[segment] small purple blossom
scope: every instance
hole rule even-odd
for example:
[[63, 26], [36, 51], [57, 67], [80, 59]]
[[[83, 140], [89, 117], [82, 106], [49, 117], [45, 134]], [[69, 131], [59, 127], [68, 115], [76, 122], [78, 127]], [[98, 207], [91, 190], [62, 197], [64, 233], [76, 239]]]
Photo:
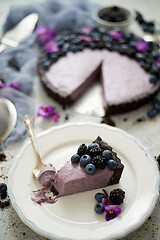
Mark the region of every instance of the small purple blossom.
[[17, 80], [9, 84], [9, 87], [13, 88], [17, 90], [21, 89], [20, 88], [20, 84], [21, 85]]
[[5, 86], [7, 85], [0, 80], [0, 89], [7, 87]]
[[81, 31], [85, 33], [89, 33], [93, 30], [92, 29], [91, 27], [84, 27], [80, 28]]
[[154, 64], [155, 65], [159, 67], [160, 67], [160, 57], [159, 57]]
[[47, 118], [51, 116], [55, 113], [55, 107], [53, 106], [40, 106], [38, 110], [37, 116], [41, 116], [45, 118]]
[[52, 53], [60, 51], [59, 50], [59, 46], [58, 42], [51, 41], [49, 42], [45, 45], [44, 44], [44, 48], [47, 52]]
[[105, 205], [104, 204], [104, 209], [106, 213], [105, 219], [107, 220], [105, 221], [109, 221], [113, 219], [118, 216], [121, 212], [121, 208], [117, 205], [107, 205], [109, 206]]
[[118, 31], [114, 30], [110, 30], [112, 31], [109, 31], [109, 34], [113, 39], [118, 40], [122, 38], [122, 33]]
[[93, 40], [92, 37], [88, 36], [81, 35], [78, 37], [84, 41], [89, 42], [91, 42]]
[[141, 40], [136, 40], [135, 43], [135, 47], [137, 51], [142, 52], [146, 51], [148, 48], [149, 47], [149, 43], [145, 41]]
[[35, 30], [35, 35], [36, 33], [37, 38], [42, 45], [43, 45], [54, 39], [54, 38], [56, 35], [56, 34], [55, 30], [50, 28], [51, 27], [45, 26], [37, 26]]
[[53, 122], [57, 122], [59, 120], [60, 116], [60, 115], [59, 113], [55, 111], [55, 107], [50, 105], [48, 106], [40, 106], [37, 113], [37, 116], [41, 116], [42, 117], [47, 118], [51, 117], [51, 119]]
[[53, 115], [52, 120], [53, 122], [57, 122], [59, 120], [60, 116], [61, 115], [57, 112], [56, 111]]

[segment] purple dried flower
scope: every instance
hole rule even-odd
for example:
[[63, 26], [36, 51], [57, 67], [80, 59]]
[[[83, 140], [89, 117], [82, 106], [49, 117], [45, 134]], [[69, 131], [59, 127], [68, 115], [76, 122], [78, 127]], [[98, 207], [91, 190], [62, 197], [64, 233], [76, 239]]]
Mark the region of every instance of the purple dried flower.
[[78, 37], [84, 41], [89, 42], [91, 42], [93, 40], [92, 37], [88, 36], [81, 35]]
[[145, 41], [141, 40], [136, 40], [135, 43], [135, 47], [137, 51], [142, 52], [146, 51], [148, 48], [149, 47], [149, 43]]
[[51, 27], [45, 26], [37, 26], [35, 30], [36, 35], [40, 43], [43, 45], [47, 43], [52, 40], [53, 40], [53, 39], [56, 35], [56, 34], [55, 30], [50, 28]]
[[121, 208], [117, 205], [107, 205], [109, 206], [105, 205], [104, 204], [104, 209], [106, 213], [105, 219], [107, 220], [105, 221], [109, 221], [113, 219], [118, 216], [121, 212]]
[[21, 89], [20, 88], [20, 84], [21, 85], [17, 80], [9, 84], [9, 87], [13, 88], [17, 90]]
[[85, 33], [89, 33], [93, 30], [92, 29], [91, 27], [84, 27], [80, 28], [81, 31]]
[[112, 31], [109, 31], [109, 35], [114, 39], [118, 40], [122, 38], [122, 33], [118, 31], [114, 30], [110, 30]]
[[60, 115], [59, 113], [55, 111], [55, 107], [50, 105], [48, 106], [40, 106], [38, 110], [37, 116], [41, 116], [45, 118], [52, 118], [50, 119], [54, 122], [57, 122], [59, 120], [60, 116]]
[[59, 46], [58, 42], [51, 41], [49, 42], [45, 45], [44, 44], [44, 48], [47, 52], [52, 53], [60, 51], [59, 50]]
[[45, 118], [47, 118], [51, 116], [55, 113], [55, 107], [53, 106], [40, 106], [38, 110], [37, 116], [41, 116]]
[[60, 116], [61, 115], [57, 112], [53, 114], [52, 122], [53, 120], [53, 122], [57, 122], [59, 120]]
[[7, 87], [5, 86], [7, 85], [0, 80], [0, 89]]

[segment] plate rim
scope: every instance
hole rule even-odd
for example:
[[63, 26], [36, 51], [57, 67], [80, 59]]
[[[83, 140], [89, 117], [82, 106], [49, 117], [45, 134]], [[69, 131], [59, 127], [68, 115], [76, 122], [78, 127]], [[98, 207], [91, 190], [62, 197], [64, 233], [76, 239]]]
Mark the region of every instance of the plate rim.
[[[68, 127], [77, 126], [77, 127], [81, 126], [88, 125], [95, 127], [103, 127], [110, 130], [117, 131], [124, 135], [128, 138], [135, 142], [145, 153], [146, 155], [152, 163], [156, 176], [155, 193], [150, 206], [149, 208], [143, 216], [139, 217], [139, 218], [136, 222], [136, 224], [132, 224], [132, 226], [130, 226], [122, 232], [117, 235], [118, 234], [116, 234], [110, 238], [102, 237], [104, 238], [98, 239], [101, 240], [109, 239], [107, 240], [119, 239], [126, 236], [130, 233], [134, 231], [143, 225], [143, 224], [151, 214], [153, 211], [157, 202], [159, 196], [160, 176], [158, 167], [158, 163], [151, 157], [147, 150], [140, 142], [137, 138], [128, 133], [122, 129], [115, 127], [110, 126], [106, 124], [99, 123], [85, 122], [72, 122], [70, 123], [65, 123], [58, 126], [54, 126], [48, 129], [43, 131], [36, 135], [36, 139], [48, 134], [52, 132], [53, 131], [61, 129]], [[12, 205], [14, 209], [17, 213], [23, 223], [26, 225], [36, 233], [44, 237], [46, 237], [50, 239], [62, 240], [62, 238], [55, 235], [47, 232], [39, 228], [32, 222], [25, 217], [22, 211], [18, 205], [16, 203], [14, 196], [12, 192], [12, 171], [13, 173], [15, 167], [18, 160], [22, 155], [26, 147], [31, 144], [29, 139], [27, 139], [23, 144], [19, 151], [19, 152], [14, 158], [10, 167], [8, 175], [8, 192]], [[64, 238], [67, 240], [71, 240], [71, 238]]]

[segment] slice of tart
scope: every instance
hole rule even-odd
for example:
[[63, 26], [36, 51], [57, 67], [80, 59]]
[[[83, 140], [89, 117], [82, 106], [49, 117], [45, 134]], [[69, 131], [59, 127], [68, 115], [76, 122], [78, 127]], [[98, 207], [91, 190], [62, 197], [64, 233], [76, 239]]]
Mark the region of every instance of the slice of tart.
[[84, 143], [79, 148], [77, 154], [74, 154], [70, 160], [58, 171], [56, 172], [54, 167], [50, 166], [50, 167], [46, 166], [45, 169], [40, 172], [38, 179], [41, 184], [48, 188], [52, 189], [59, 197], [73, 194], [77, 193], [91, 190], [99, 188], [103, 188], [107, 186], [119, 183], [124, 166], [121, 162], [117, 155], [107, 143], [103, 141], [99, 136], [94, 142], [87, 147]]

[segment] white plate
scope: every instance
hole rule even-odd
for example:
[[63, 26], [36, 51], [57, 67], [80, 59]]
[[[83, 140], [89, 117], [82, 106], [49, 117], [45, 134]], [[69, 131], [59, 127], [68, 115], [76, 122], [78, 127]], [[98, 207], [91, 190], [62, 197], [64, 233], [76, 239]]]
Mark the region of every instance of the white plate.
[[153, 210], [157, 201], [159, 192], [159, 174], [156, 162], [150, 158], [145, 150], [136, 139], [119, 129], [100, 124], [82, 123], [74, 124], [72, 123], [53, 128], [44, 132], [37, 137], [38, 144], [43, 160], [47, 163], [51, 163], [57, 168], [61, 167], [69, 159], [71, 155], [75, 153], [78, 147], [82, 143], [90, 143], [98, 136], [100, 136], [111, 145], [121, 159], [125, 167], [120, 183], [106, 188], [108, 192], [112, 189], [119, 187], [123, 189], [126, 193], [126, 197], [122, 207], [122, 212], [118, 217], [113, 220], [106, 222], [103, 214], [101, 215], [96, 214], [93, 209], [95, 204], [94, 195], [100, 190], [95, 190], [76, 194], [58, 199], [57, 204], [42, 204], [41, 206], [33, 203], [30, 197], [31, 191], [41, 187], [33, 177], [32, 170], [35, 165], [35, 157], [31, 145], [29, 141], [22, 149], [19, 155], [14, 161], [10, 170], [9, 177], [9, 194], [14, 207], [22, 221], [32, 229], [39, 234], [52, 239], [79, 240], [96, 240], [121, 238], [136, 229], [143, 224], [145, 220], [149, 217]]

